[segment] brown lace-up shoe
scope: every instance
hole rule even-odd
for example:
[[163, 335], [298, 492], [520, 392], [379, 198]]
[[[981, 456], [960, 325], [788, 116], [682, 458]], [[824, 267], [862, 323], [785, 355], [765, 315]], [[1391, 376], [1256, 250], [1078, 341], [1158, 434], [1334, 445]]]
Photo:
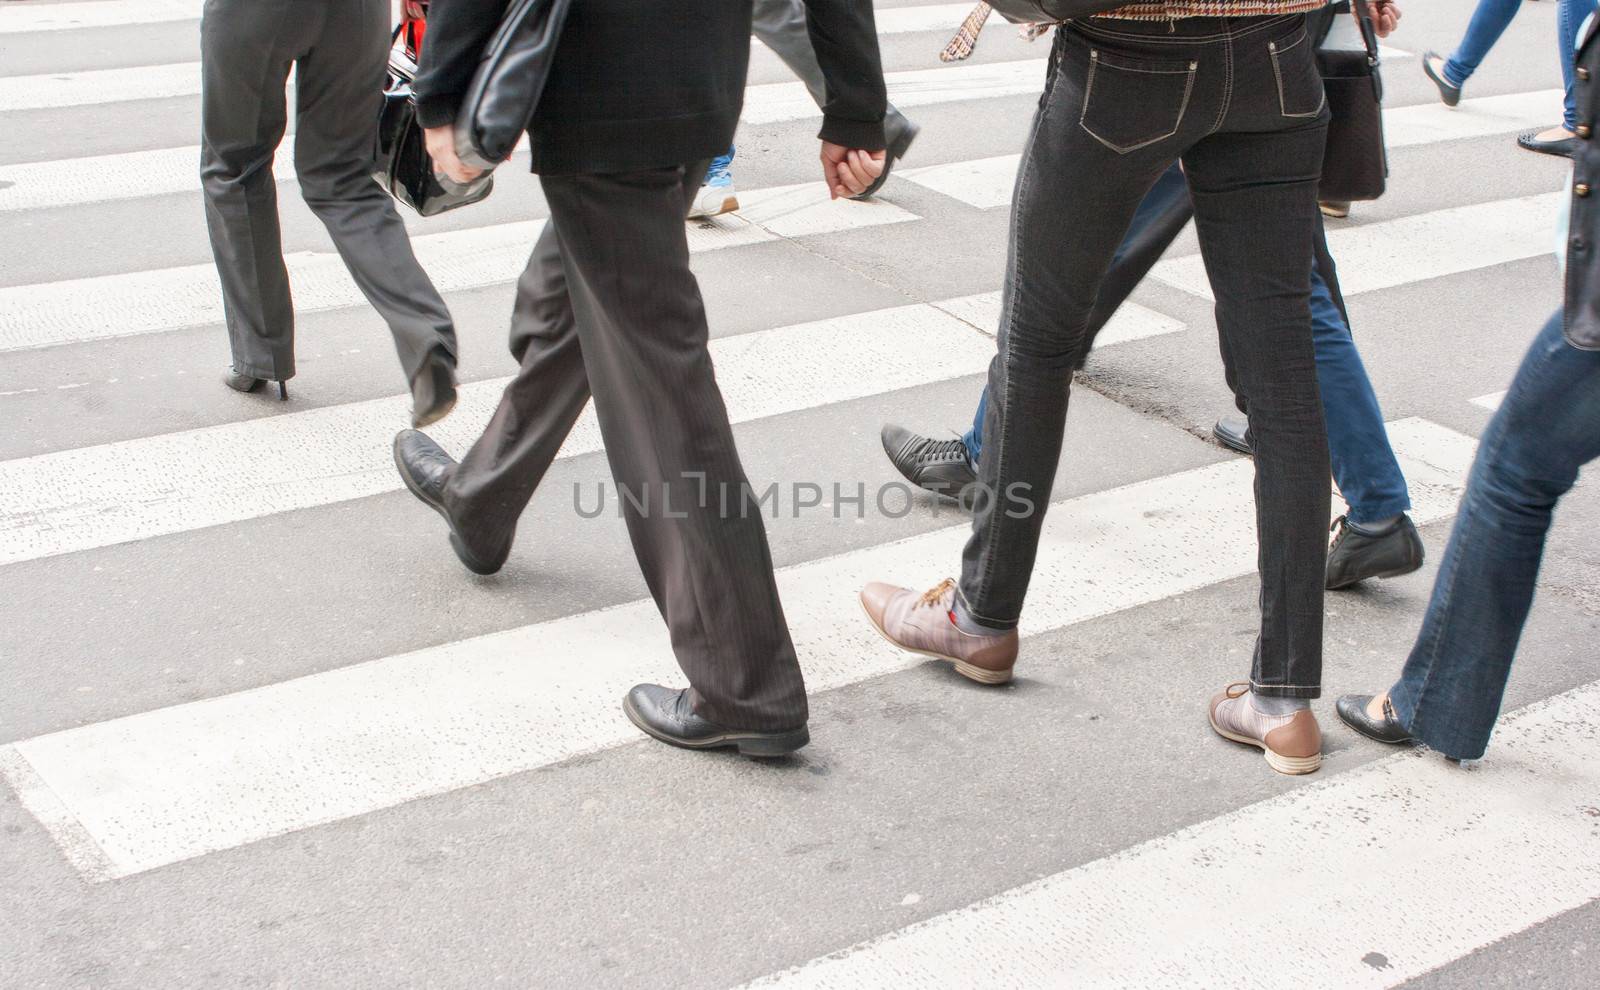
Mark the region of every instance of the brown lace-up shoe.
[[931, 590], [921, 593], [880, 582], [869, 583], [860, 594], [862, 606], [874, 626], [885, 639], [904, 650], [953, 663], [959, 674], [982, 684], [1003, 684], [1011, 679], [1018, 651], [1018, 634], [1014, 629], [992, 635], [973, 635], [960, 630], [951, 616], [956, 591], [954, 580], [946, 579]]
[[1210, 702], [1210, 724], [1217, 733], [1227, 739], [1263, 749], [1269, 766], [1281, 773], [1294, 775], [1311, 773], [1319, 769], [1321, 760], [1321, 731], [1314, 715], [1309, 709], [1302, 709], [1289, 715], [1266, 715], [1256, 710], [1249, 698], [1249, 683], [1236, 683], [1229, 686]]

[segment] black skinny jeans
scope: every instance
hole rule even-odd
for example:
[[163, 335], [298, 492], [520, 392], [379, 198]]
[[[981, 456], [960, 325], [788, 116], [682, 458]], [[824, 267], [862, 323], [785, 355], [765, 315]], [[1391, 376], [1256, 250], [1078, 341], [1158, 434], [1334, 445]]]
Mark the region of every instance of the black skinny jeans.
[[1020, 616], [1061, 451], [1072, 373], [1089, 341], [1087, 329], [1100, 284], [1142, 198], [1174, 160], [1182, 160], [1190, 188], [1202, 253], [1216, 301], [1216, 319], [1242, 404], [1248, 407], [1255, 456], [1261, 623], [1251, 682], [1264, 695], [1313, 698], [1320, 694], [1325, 537], [1330, 511], [1329, 459], [1310, 331], [1309, 292], [1317, 190], [1327, 123], [1323, 89], [1303, 15], [1148, 22], [1095, 19], [1058, 28], [1051, 72], [1019, 170], [1013, 208], [998, 353], [991, 366], [980, 480], [994, 496], [979, 506], [964, 557], [958, 608], [979, 625], [1012, 628]]

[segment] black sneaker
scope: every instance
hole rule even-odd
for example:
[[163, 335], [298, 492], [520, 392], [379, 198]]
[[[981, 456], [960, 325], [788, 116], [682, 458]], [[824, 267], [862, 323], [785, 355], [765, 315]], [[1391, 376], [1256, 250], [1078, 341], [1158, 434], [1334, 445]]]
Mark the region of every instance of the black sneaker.
[[977, 480], [974, 467], [969, 459], [965, 443], [960, 439], [936, 440], [917, 434], [897, 425], [887, 423], [881, 431], [881, 443], [891, 462], [908, 481], [934, 494], [967, 502]]
[[1342, 590], [1370, 578], [1391, 578], [1414, 572], [1422, 566], [1425, 557], [1423, 543], [1409, 516], [1403, 515], [1385, 530], [1374, 531], [1363, 528], [1342, 516], [1334, 522], [1333, 529], [1337, 532], [1328, 554], [1325, 586], [1327, 590]]

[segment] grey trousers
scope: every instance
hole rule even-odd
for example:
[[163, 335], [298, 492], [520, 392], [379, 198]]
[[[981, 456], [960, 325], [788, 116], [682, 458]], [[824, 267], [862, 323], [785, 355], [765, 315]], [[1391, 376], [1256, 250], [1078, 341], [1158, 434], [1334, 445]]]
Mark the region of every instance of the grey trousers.
[[388, 0], [206, 0], [202, 22], [202, 179], [210, 237], [220, 278], [235, 370], [258, 378], [282, 380], [294, 376], [294, 312], [281, 243], [272, 161], [286, 130], [286, 84], [291, 65], [297, 67], [295, 164], [304, 199], [325, 225], [356, 284], [390, 327], [408, 383], [434, 347], [456, 355], [454, 327], [444, 302], [418, 263], [392, 200], [371, 178], [376, 124], [389, 47], [390, 7]]
[[[461, 460], [446, 484], [444, 500], [461, 539], [491, 556], [511, 540], [518, 519], [592, 395], [615, 485], [604, 510], [623, 514], [640, 568], [670, 633], [675, 656], [688, 677], [700, 715], [731, 728], [776, 731], [796, 728], [808, 719], [804, 684], [778, 596], [760, 507], [743, 504], [748, 486], [708, 351], [708, 328], [698, 285], [690, 269], [684, 215], [705, 174], [706, 165], [618, 174], [542, 177], [551, 216], [518, 287], [510, 347], [520, 366], [485, 431]], [[584, 512], [593, 511], [598, 499], [585, 493]]]
[[[804, 84], [819, 107], [825, 103], [826, 95], [825, 81], [807, 29], [804, 0], [753, 0], [752, 34], [776, 53]], [[891, 148], [910, 127], [909, 121], [891, 103], [887, 108], [884, 123], [886, 139]]]

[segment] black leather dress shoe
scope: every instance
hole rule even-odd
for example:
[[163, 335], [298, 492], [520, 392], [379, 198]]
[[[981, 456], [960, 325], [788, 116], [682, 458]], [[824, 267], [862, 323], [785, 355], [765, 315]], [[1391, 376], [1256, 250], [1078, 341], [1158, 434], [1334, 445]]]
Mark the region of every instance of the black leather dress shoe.
[[470, 547], [462, 535], [457, 521], [451, 514], [444, 502], [444, 488], [457, 463], [427, 435], [415, 430], [403, 430], [395, 437], [393, 451], [396, 467], [406, 486], [417, 498], [444, 517], [450, 529], [450, 544], [463, 564], [474, 573], [487, 576], [497, 573], [509, 555], [512, 540], [507, 538], [502, 547], [486, 552]]
[[1383, 705], [1383, 718], [1379, 720], [1372, 719], [1366, 708], [1373, 699], [1373, 695], [1344, 695], [1336, 703], [1336, 711], [1343, 722], [1363, 736], [1379, 742], [1393, 745], [1414, 744], [1415, 740], [1398, 722], [1391, 703], [1386, 696]]
[[975, 485], [977, 478], [964, 442], [960, 438], [941, 441], [919, 435], [894, 424], [887, 424], [882, 429], [880, 437], [885, 452], [896, 469], [911, 483], [940, 496], [958, 499], [967, 505], [975, 491], [968, 488]]
[[412, 422], [414, 428], [420, 429], [443, 419], [453, 408], [457, 401], [456, 364], [454, 358], [441, 348], [436, 348], [428, 354], [411, 385], [413, 399]]
[[1577, 137], [1568, 137], [1551, 140], [1538, 139], [1538, 131], [1530, 131], [1518, 134], [1517, 145], [1526, 150], [1558, 157], [1572, 158], [1576, 153], [1579, 143]]
[[[230, 367], [224, 377], [224, 382], [229, 388], [242, 393], [253, 393], [262, 387], [266, 380], [242, 373]], [[287, 401], [286, 381], [278, 380], [278, 388], [280, 401]]]
[[1244, 415], [1230, 414], [1218, 420], [1213, 429], [1213, 435], [1217, 441], [1230, 450], [1249, 456], [1253, 454], [1248, 427], [1248, 420]]
[[1422, 566], [1425, 555], [1423, 543], [1411, 519], [1402, 514], [1397, 521], [1382, 531], [1368, 530], [1350, 522], [1343, 515], [1332, 524], [1337, 534], [1328, 552], [1325, 586], [1327, 590], [1342, 590], [1370, 578], [1391, 578], [1414, 572]]
[[689, 689], [675, 689], [653, 684], [640, 684], [631, 689], [624, 700], [623, 707], [630, 720], [645, 733], [660, 741], [683, 748], [700, 749], [736, 747], [741, 755], [760, 758], [783, 757], [798, 750], [810, 742], [806, 725], [786, 731], [768, 732], [730, 729], [704, 719], [693, 711]]
[[1436, 86], [1439, 92], [1441, 100], [1448, 106], [1453, 107], [1458, 104], [1461, 96], [1461, 88], [1449, 83], [1445, 78], [1443, 72], [1444, 58], [1434, 51], [1427, 51], [1422, 60], [1423, 71]]
[[871, 199], [879, 192], [888, 179], [896, 161], [907, 153], [921, 128], [907, 120], [899, 133], [889, 136], [884, 161], [884, 171], [868, 188], [861, 193], [850, 198], [858, 201]]

